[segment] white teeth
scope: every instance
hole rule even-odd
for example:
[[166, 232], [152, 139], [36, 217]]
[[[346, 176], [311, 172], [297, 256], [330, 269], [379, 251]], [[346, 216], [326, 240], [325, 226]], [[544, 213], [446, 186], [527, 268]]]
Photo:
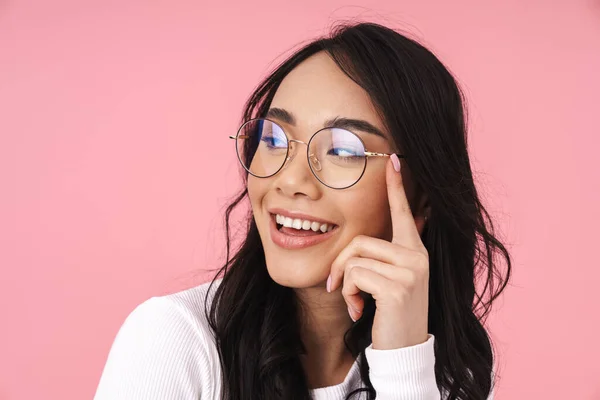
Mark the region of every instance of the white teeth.
[[276, 219], [277, 224], [282, 225], [288, 228], [293, 228], [299, 230], [311, 230], [315, 232], [321, 231], [323, 233], [333, 230], [334, 226], [333, 224], [322, 224], [318, 222], [300, 219], [294, 219], [277, 214]]

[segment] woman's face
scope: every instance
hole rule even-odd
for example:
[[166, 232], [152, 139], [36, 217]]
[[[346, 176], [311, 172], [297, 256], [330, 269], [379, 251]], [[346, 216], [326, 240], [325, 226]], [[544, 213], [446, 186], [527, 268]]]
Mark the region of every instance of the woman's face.
[[[320, 183], [312, 173], [308, 164], [305, 145], [292, 143], [293, 160], [271, 178], [257, 178], [249, 175], [248, 191], [255, 219], [264, 248], [267, 268], [272, 279], [283, 286], [301, 288], [323, 285], [329, 275], [331, 264], [343, 248], [357, 235], [364, 235], [386, 239], [391, 239], [391, 225], [385, 178], [385, 167], [388, 157], [369, 157], [364, 174], [358, 183], [346, 189], [338, 190], [329, 188]], [[321, 52], [306, 60], [292, 71], [282, 82], [273, 99], [271, 109], [284, 110], [293, 117], [294, 123], [284, 121], [280, 113], [268, 115], [270, 119], [278, 123], [290, 138], [308, 143], [313, 133], [324, 127], [325, 121], [338, 117], [366, 121], [383, 133], [384, 137], [358, 130], [352, 129], [364, 142], [369, 151], [388, 153], [394, 152], [395, 148], [391, 139], [366, 92], [341, 71], [335, 62], [325, 53]], [[298, 219], [307, 227], [307, 221], [335, 227], [325, 234], [318, 231], [281, 227], [276, 220], [283, 217]], [[410, 201], [412, 194], [411, 187], [405, 187]]]

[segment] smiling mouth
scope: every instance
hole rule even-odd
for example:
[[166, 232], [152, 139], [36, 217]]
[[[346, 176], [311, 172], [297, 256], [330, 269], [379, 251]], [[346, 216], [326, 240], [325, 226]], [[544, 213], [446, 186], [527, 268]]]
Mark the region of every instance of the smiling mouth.
[[333, 230], [337, 227], [335, 224], [325, 223], [303, 219], [287, 217], [279, 214], [274, 215], [276, 226], [278, 231], [285, 234], [295, 236], [308, 236], [319, 235]]
[[314, 246], [325, 242], [337, 234], [339, 227], [331, 223], [319, 221], [314, 221], [297, 218], [293, 218], [277, 214], [270, 214], [270, 238], [275, 245], [281, 248], [289, 250], [298, 250]]

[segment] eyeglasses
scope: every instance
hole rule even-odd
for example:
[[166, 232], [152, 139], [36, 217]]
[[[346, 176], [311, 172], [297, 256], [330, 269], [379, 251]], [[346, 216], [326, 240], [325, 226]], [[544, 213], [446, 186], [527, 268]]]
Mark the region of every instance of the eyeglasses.
[[[339, 128], [323, 128], [313, 134], [307, 144], [301, 140], [289, 139], [281, 126], [270, 120], [262, 118], [255, 118], [246, 122], [239, 128], [236, 136], [229, 137], [235, 139], [238, 158], [244, 169], [254, 176], [260, 178], [268, 178], [279, 172], [295, 155], [291, 148], [292, 143], [303, 144], [307, 146], [307, 158], [310, 169], [319, 182], [328, 187], [335, 189], [343, 189], [351, 187], [361, 179], [366, 169], [368, 157], [388, 157], [392, 154], [371, 152], [367, 151], [361, 138], [348, 130]], [[406, 157], [398, 155], [401, 159]]]

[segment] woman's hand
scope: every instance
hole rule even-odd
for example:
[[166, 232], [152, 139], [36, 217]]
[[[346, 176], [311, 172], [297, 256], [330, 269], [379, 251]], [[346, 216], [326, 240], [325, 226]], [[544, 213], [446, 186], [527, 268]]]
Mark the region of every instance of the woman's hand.
[[394, 168], [395, 159], [387, 163], [386, 178], [393, 230], [392, 242], [366, 236], [356, 236], [333, 262], [328, 283], [328, 291], [334, 291], [341, 285], [344, 298], [348, 306], [348, 312], [353, 320], [360, 318], [364, 307], [364, 301], [359, 292], [363, 291], [371, 294], [376, 302], [376, 310], [372, 330], [373, 349], [395, 349], [420, 344], [428, 340], [428, 301], [429, 259], [427, 250], [422, 242], [411, 211], [403, 185], [401, 173]]

